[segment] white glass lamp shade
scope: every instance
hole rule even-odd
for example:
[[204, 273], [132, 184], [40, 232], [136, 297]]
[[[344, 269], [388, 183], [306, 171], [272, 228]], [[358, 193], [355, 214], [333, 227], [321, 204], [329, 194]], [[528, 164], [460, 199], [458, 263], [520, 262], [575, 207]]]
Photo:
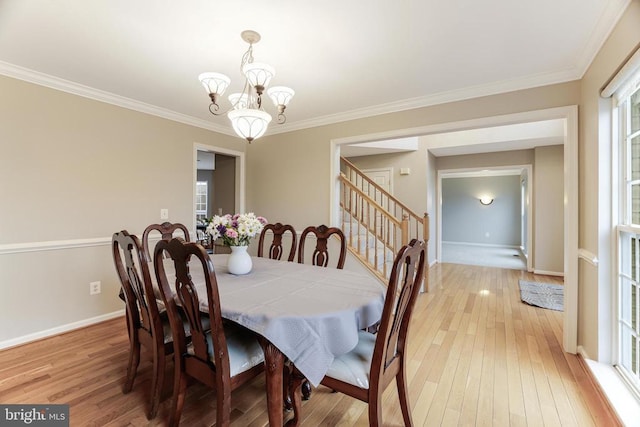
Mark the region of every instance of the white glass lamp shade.
[[214, 72], [207, 72], [199, 75], [199, 79], [204, 87], [208, 94], [213, 94], [222, 95], [229, 85], [231, 81], [230, 78], [223, 74]]
[[290, 88], [282, 86], [277, 86], [269, 89], [267, 92], [269, 96], [272, 100], [275, 106], [281, 106], [279, 105], [287, 106], [290, 101], [295, 94], [294, 90]]
[[266, 88], [275, 74], [275, 69], [267, 64], [254, 62], [246, 64], [243, 68], [243, 72], [250, 83], [253, 87], [260, 86]]
[[233, 93], [228, 96], [228, 98], [234, 109], [245, 109], [249, 107], [248, 95], [245, 93]]
[[241, 137], [250, 142], [260, 137], [265, 133], [272, 118], [269, 114], [264, 111], [255, 109], [236, 109], [228, 112], [228, 116], [232, 123], [234, 131]]

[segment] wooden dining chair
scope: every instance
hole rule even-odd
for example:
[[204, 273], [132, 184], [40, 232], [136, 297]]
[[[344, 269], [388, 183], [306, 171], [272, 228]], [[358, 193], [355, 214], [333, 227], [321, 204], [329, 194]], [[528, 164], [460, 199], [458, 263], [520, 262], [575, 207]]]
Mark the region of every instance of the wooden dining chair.
[[[312, 265], [326, 267], [330, 265], [329, 242], [330, 236], [336, 236], [339, 241], [340, 249], [335, 266], [339, 269], [343, 269], [345, 263], [347, 250], [345, 237], [341, 229], [334, 227], [328, 227], [324, 225], [306, 227], [301, 234], [298, 251], [298, 263], [305, 263], [305, 249], [307, 237], [311, 234], [315, 236], [316, 244], [310, 259]], [[304, 399], [309, 400], [311, 393], [311, 387], [309, 382], [305, 380], [302, 384], [302, 394]]]
[[406, 354], [408, 330], [412, 314], [424, 276], [426, 248], [425, 242], [413, 239], [409, 244], [401, 248], [395, 259], [390, 276], [380, 325], [376, 335], [363, 331], [359, 331], [359, 342], [352, 351], [335, 359], [321, 383], [334, 390], [368, 403], [369, 426], [382, 426], [382, 394], [389, 384], [395, 379], [405, 426], [413, 426], [407, 387], [407, 366], [405, 358]]
[[153, 371], [152, 375], [150, 405], [146, 414], [148, 419], [156, 417], [164, 381], [165, 360], [173, 354], [173, 345], [168, 318], [165, 312], [158, 307], [154, 293], [150, 276], [149, 265], [145, 258], [139, 239], [124, 230], [113, 235], [112, 240], [112, 247], [115, 266], [121, 283], [126, 307], [126, 317], [130, 344], [130, 348], [126, 379], [123, 389], [123, 393], [128, 393], [132, 389], [140, 359], [141, 344], [151, 352], [153, 360]]
[[152, 261], [149, 239], [150, 235], [155, 232], [160, 233], [162, 240], [170, 241], [173, 237], [177, 237], [173, 234], [179, 231], [183, 234], [185, 241], [191, 241], [189, 232], [186, 226], [180, 223], [175, 223], [165, 222], [161, 224], [152, 224], [146, 227], [142, 236], [142, 242], [144, 253], [149, 263]]
[[264, 246], [266, 237], [269, 232], [273, 234], [273, 239], [269, 247], [267, 257], [271, 259], [281, 260], [284, 253], [282, 238], [287, 232], [291, 234], [291, 244], [287, 261], [294, 261], [297, 243], [297, 235], [295, 230], [291, 225], [285, 224], [279, 223], [265, 225], [260, 235], [257, 256], [260, 257], [264, 257]]
[[298, 263], [305, 263], [305, 250], [306, 240], [309, 234], [313, 234], [316, 239], [316, 244], [310, 259], [312, 265], [327, 267], [330, 263], [329, 247], [329, 238], [334, 235], [339, 239], [340, 251], [337, 257], [337, 261], [336, 268], [342, 269], [345, 263], [347, 250], [345, 237], [342, 231], [336, 227], [328, 227], [324, 224], [319, 226], [310, 226], [304, 229], [300, 237], [298, 252]]
[[[255, 335], [250, 331], [235, 323], [222, 321], [217, 281], [212, 261], [204, 248], [199, 244], [186, 242], [180, 238], [175, 238], [170, 241], [162, 240], [156, 245], [154, 255], [154, 267], [156, 276], [168, 314], [174, 341], [174, 379], [172, 403], [169, 426], [178, 426], [185, 400], [187, 380], [192, 378], [216, 390], [216, 426], [226, 426], [230, 425], [231, 392], [238, 387], [259, 374], [264, 370], [264, 353]], [[209, 309], [206, 317], [200, 310], [200, 299], [190, 273], [190, 268], [203, 270]], [[165, 251], [173, 261], [175, 272], [174, 290], [171, 289], [162, 260]], [[182, 317], [186, 320], [191, 332], [191, 343], [187, 342]], [[209, 329], [205, 325], [205, 320], [210, 323]]]

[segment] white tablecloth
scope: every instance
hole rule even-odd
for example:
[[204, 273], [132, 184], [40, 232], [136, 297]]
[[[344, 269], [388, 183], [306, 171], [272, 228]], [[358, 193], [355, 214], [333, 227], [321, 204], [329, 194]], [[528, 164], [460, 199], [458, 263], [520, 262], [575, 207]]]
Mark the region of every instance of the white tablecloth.
[[[236, 322], [262, 335], [278, 348], [304, 375], [315, 387], [321, 381], [334, 358], [353, 349], [358, 341], [358, 331], [374, 324], [380, 319], [384, 302], [385, 289], [373, 276], [349, 271], [253, 257], [253, 269], [248, 275], [236, 276], [229, 273], [226, 266], [228, 255], [212, 255], [220, 296], [220, 300], [223, 317]], [[192, 277], [197, 286], [202, 310], [209, 310], [200, 268], [196, 269], [194, 262]], [[167, 266], [167, 273], [171, 281], [172, 267]]]

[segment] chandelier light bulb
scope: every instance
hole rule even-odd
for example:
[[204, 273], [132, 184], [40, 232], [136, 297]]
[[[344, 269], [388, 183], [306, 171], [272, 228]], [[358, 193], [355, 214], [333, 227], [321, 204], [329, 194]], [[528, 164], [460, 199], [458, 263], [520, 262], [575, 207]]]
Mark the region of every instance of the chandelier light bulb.
[[208, 94], [213, 94], [219, 96], [223, 95], [225, 91], [231, 82], [230, 78], [223, 74], [215, 72], [206, 72], [199, 75], [199, 79], [204, 87]]
[[282, 86], [275, 86], [267, 90], [268, 94], [271, 99], [276, 107], [281, 105], [286, 107], [292, 98], [295, 94], [294, 90], [290, 88]]
[[252, 63], [247, 63], [243, 68], [243, 72], [252, 87], [256, 88], [257, 93], [262, 95], [262, 91], [269, 85], [271, 79], [275, 76], [275, 72], [274, 68], [267, 64], [254, 62]]
[[265, 133], [272, 118], [269, 114], [264, 111], [250, 108], [229, 111], [228, 116], [232, 123], [234, 131], [240, 136], [244, 138], [250, 143], [255, 139], [259, 138]]

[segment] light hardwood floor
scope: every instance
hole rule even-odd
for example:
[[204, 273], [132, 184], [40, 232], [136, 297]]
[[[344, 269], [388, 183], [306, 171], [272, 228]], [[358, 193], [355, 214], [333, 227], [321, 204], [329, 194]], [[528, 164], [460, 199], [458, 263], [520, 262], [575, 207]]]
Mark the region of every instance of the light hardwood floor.
[[[431, 268], [430, 275], [432, 292], [419, 296], [411, 326], [409, 348], [409, 383], [414, 423], [419, 426], [608, 426], [616, 425], [577, 357], [562, 352], [562, 313], [528, 306], [519, 301], [518, 278], [561, 283], [557, 278], [532, 275], [522, 271], [485, 267], [440, 264]], [[70, 405], [71, 426], [126, 426], [163, 425], [168, 417], [169, 398], [164, 401], [155, 420], [147, 421], [144, 414], [152, 364], [145, 358], [141, 363], [133, 391], [127, 395], [121, 393], [127, 359], [128, 345], [124, 319], [120, 318], [62, 335], [0, 352], [0, 403], [66, 403]], [[303, 426], [368, 425], [366, 405], [320, 386], [303, 406]], [[234, 392], [232, 398], [234, 426], [263, 426], [267, 424], [263, 377]], [[215, 422], [215, 399], [211, 390], [194, 383], [188, 391], [181, 426], [209, 426]], [[403, 425], [394, 384], [384, 394], [383, 417], [385, 426]], [[171, 379], [164, 393], [170, 395]], [[172, 363], [166, 372], [170, 379]]]

